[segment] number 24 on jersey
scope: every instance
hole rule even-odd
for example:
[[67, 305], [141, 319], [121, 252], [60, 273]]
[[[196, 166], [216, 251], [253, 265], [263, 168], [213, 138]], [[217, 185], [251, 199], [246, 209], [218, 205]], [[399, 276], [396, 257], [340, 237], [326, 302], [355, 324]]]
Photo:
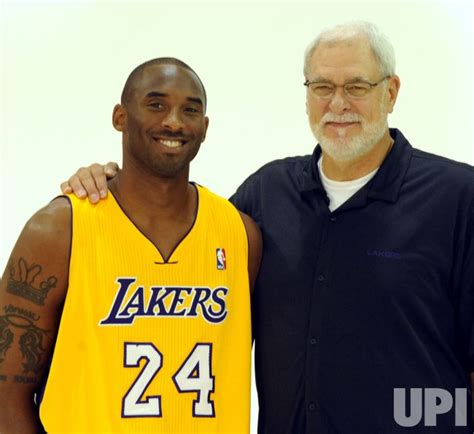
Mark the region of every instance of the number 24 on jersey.
[[[161, 396], [148, 396], [142, 401], [146, 389], [163, 365], [163, 356], [157, 348], [151, 343], [124, 343], [124, 367], [139, 367], [140, 360], [145, 359], [146, 363], [138, 376], [124, 397], [122, 403], [122, 417], [162, 417]], [[193, 401], [193, 417], [215, 417], [214, 403], [210, 398], [211, 393], [214, 392], [214, 378], [212, 374], [212, 343], [200, 343], [195, 346], [176, 373], [172, 378], [177, 389], [181, 393], [197, 392], [197, 399]]]

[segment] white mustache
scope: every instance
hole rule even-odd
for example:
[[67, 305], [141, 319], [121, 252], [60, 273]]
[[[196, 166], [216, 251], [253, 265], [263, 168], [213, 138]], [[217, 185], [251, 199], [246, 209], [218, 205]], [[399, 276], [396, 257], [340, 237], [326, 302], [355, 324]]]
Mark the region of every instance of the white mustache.
[[320, 123], [335, 122], [343, 123], [348, 122], [359, 122], [363, 119], [358, 114], [352, 113], [346, 113], [341, 115], [337, 115], [333, 113], [327, 112], [322, 118], [320, 122]]

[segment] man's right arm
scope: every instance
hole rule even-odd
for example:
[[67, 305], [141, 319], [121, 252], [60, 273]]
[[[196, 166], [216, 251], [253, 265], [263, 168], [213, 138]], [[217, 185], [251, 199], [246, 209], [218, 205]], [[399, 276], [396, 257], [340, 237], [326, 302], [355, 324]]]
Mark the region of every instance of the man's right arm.
[[37, 408], [32, 398], [42, 387], [46, 378], [50, 357], [52, 353], [67, 289], [70, 245], [71, 241], [71, 211], [69, 202], [63, 198], [58, 198], [34, 215], [25, 226], [12, 252], [0, 283], [0, 428], [1, 434], [18, 433], [37, 433], [42, 429]]

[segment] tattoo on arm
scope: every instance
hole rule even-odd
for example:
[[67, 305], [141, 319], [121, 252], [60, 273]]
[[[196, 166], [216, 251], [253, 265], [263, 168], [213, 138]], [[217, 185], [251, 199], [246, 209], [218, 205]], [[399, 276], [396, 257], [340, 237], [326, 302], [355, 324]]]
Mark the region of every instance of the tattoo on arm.
[[49, 291], [57, 285], [57, 278], [54, 276], [49, 276], [46, 280], [42, 281], [35, 285], [35, 280], [42, 270], [42, 267], [38, 264], [33, 263], [30, 267], [25, 259], [21, 257], [16, 268], [12, 260], [10, 262], [8, 267], [9, 271], [9, 276], [7, 284], [7, 292], [26, 299], [38, 305], [44, 305], [44, 301], [47, 296]]
[[2, 363], [5, 358], [7, 350], [9, 349], [13, 341], [13, 333], [10, 329], [8, 320], [5, 316], [0, 316], [0, 363]]
[[34, 323], [41, 318], [33, 312], [17, 307], [10, 305], [4, 307], [5, 315], [0, 316], [0, 364], [5, 360], [6, 354], [15, 341], [14, 336], [18, 335], [17, 344], [21, 353], [23, 361], [23, 374], [38, 374], [41, 370], [44, 364], [46, 355], [44, 345], [44, 340], [49, 331], [39, 328]]

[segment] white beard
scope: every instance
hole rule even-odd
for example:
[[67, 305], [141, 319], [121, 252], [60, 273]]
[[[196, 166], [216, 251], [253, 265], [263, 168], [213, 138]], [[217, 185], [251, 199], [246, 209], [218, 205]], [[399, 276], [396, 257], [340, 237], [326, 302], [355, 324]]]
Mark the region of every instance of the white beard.
[[[353, 113], [348, 113], [341, 115], [336, 115], [329, 112], [324, 115], [319, 123], [311, 124], [311, 128], [314, 136], [315, 136], [324, 152], [335, 161], [350, 161], [368, 153], [382, 139], [388, 128], [387, 118], [382, 115], [382, 106], [380, 109], [380, 118], [373, 122], [367, 122], [364, 118], [357, 114]], [[324, 124], [327, 122], [361, 122], [362, 131], [357, 135], [350, 138], [346, 137], [346, 129], [342, 128], [338, 129], [338, 138], [329, 138], [324, 132]]]

